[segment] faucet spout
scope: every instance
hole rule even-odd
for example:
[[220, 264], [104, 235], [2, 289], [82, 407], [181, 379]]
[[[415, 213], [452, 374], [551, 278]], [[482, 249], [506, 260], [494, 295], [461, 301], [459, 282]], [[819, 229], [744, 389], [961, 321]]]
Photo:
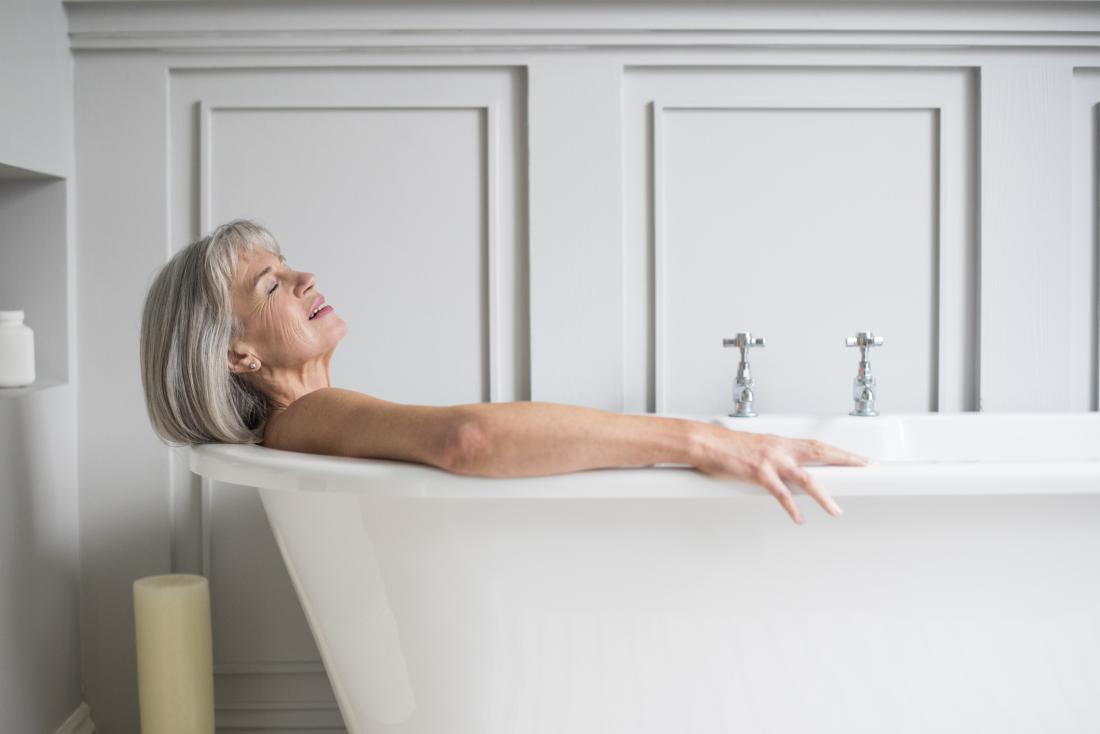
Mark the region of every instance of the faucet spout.
[[737, 376], [733, 388], [734, 411], [728, 414], [732, 417], [752, 417], [757, 415], [753, 410], [754, 393], [752, 389], [754, 384], [747, 356], [748, 348], [766, 345], [763, 337], [753, 338], [750, 332], [738, 332], [735, 338], [723, 338], [723, 347], [737, 346], [740, 350], [740, 357]]
[[853, 398], [855, 405], [853, 410], [848, 413], [854, 416], [878, 416], [875, 406], [877, 394], [877, 387], [875, 378], [871, 371], [871, 364], [867, 357], [867, 350], [872, 347], [881, 346], [884, 342], [883, 337], [874, 335], [869, 331], [860, 332], [854, 337], [846, 337], [846, 346], [856, 346], [860, 348], [860, 359], [857, 375], [853, 380]]

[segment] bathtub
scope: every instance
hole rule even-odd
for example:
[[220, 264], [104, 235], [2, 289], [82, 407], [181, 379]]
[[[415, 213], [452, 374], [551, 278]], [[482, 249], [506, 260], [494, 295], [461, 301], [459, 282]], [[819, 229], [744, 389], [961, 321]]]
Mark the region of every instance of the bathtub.
[[818, 439], [873, 457], [869, 467], [808, 466], [845, 511], [839, 519], [829, 516], [801, 488], [790, 486], [807, 522], [798, 527], [768, 492], [755, 484], [711, 478], [687, 466], [669, 464], [524, 478], [468, 478], [419, 464], [301, 454], [251, 446], [211, 444], [192, 448], [189, 467], [208, 479], [257, 488], [351, 734], [492, 734], [799, 733], [1100, 732], [1100, 413], [1006, 414], [959, 413], [853, 417], [760, 416], [748, 419], [679, 415], [740, 430]]

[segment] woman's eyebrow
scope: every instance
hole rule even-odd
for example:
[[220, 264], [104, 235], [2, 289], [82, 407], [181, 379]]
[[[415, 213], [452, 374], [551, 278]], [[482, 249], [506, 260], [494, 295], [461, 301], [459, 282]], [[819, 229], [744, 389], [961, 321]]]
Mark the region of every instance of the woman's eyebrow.
[[257, 286], [261, 278], [273, 269], [270, 265], [260, 271], [253, 281], [252, 286], [253, 291]]
[[[266, 274], [272, 270], [272, 266], [269, 265], [261, 270], [257, 275], [254, 280], [252, 284], [253, 291], [257, 286], [261, 278]], [[279, 254], [280, 262], [284, 264], [286, 263], [286, 258]]]

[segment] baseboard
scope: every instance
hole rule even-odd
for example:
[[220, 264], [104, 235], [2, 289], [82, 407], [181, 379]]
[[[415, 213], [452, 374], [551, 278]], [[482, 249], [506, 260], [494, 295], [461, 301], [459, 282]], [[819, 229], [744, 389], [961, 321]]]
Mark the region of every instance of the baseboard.
[[55, 734], [95, 734], [96, 731], [95, 726], [90, 716], [90, 708], [87, 703], [81, 702], [77, 708], [56, 731]]

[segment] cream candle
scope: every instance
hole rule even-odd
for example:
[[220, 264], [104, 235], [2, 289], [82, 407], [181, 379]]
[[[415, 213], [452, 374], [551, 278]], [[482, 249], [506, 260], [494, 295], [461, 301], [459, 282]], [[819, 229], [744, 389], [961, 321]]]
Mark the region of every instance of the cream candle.
[[202, 576], [186, 574], [167, 574], [138, 579], [133, 583], [141, 729], [143, 734], [214, 734], [212, 647], [208, 580]]

